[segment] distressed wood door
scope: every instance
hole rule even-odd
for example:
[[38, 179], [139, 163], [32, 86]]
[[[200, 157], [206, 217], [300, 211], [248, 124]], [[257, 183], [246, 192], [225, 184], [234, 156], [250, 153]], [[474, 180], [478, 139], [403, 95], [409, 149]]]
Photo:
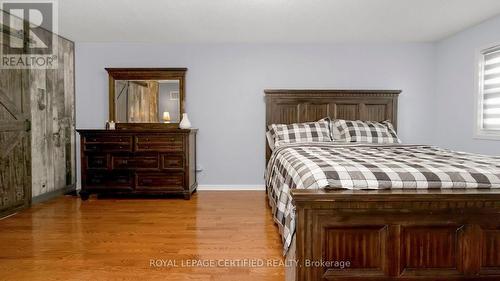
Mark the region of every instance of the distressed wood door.
[[23, 70], [17, 69], [1, 69], [0, 72], [0, 217], [8, 214], [14, 212], [19, 209], [30, 205], [31, 199], [31, 168], [30, 127], [30, 119], [29, 98], [24, 90]]
[[29, 69], [29, 81], [27, 89], [30, 93], [31, 101], [32, 130], [31, 134], [32, 146], [32, 193], [34, 201], [47, 194], [61, 192], [66, 192], [74, 189], [76, 180], [75, 141], [74, 78], [74, 49], [73, 42], [59, 37], [58, 52], [59, 66], [55, 69]]

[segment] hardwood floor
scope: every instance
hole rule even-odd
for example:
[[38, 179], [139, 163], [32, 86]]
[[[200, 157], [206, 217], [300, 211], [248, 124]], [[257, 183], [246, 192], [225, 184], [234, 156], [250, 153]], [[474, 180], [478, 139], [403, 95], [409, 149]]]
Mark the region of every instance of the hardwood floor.
[[[235, 266], [235, 260], [246, 259], [255, 263], [282, 262], [282, 248], [278, 231], [272, 220], [271, 213], [266, 201], [264, 192], [255, 191], [221, 192], [197, 192], [190, 201], [179, 199], [100, 199], [92, 198], [85, 202], [68, 196], [35, 206], [11, 217], [0, 220], [0, 280], [206, 280], [284, 280], [284, 267], [260, 266]], [[205, 263], [205, 267], [186, 267], [189, 260]], [[151, 261], [161, 266], [150, 266]], [[209, 261], [219, 266], [210, 267]], [[175, 261], [177, 268], [171, 265]]]

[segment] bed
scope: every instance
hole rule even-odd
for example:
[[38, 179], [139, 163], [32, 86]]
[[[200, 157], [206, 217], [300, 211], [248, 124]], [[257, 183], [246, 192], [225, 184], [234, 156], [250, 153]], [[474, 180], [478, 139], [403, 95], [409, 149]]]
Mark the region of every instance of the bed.
[[[269, 201], [282, 236], [286, 261], [287, 280], [500, 280], [500, 157], [489, 157], [465, 153], [460, 153], [425, 145], [389, 145], [338, 143], [303, 143], [282, 146], [272, 151], [267, 145], [266, 154], [266, 183]], [[396, 129], [399, 91], [377, 90], [266, 90], [266, 128], [271, 124], [288, 124], [318, 120], [326, 116], [337, 119], [382, 121], [390, 120]], [[383, 167], [398, 167], [383, 175], [367, 175], [370, 171], [370, 157], [387, 160]], [[340, 170], [355, 173], [363, 173], [364, 186], [338, 178]], [[295, 163], [296, 174], [284, 168], [283, 159]], [[320, 155], [336, 155], [335, 161], [319, 161]], [[453, 171], [458, 167], [465, 172], [442, 175], [442, 171]], [[312, 169], [305, 161], [315, 158]], [[337, 176], [325, 177], [325, 169]]]

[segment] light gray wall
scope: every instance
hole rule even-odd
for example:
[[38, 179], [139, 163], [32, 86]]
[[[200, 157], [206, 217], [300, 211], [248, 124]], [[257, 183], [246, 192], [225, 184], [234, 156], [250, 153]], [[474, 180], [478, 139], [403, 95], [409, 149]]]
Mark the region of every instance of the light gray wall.
[[265, 107], [262, 89], [273, 88], [294, 88], [403, 89], [400, 99], [399, 134], [406, 143], [433, 143], [434, 124], [436, 119], [434, 98], [435, 54], [433, 44], [382, 44], [288, 45], [265, 44], [249, 45], [194, 44], [189, 45], [99, 43], [76, 43], [77, 128], [102, 128], [108, 116], [108, 89], [106, 67], [188, 67], [186, 88], [187, 98], [186, 108], [193, 126], [199, 128], [198, 141], [198, 163], [204, 170], [199, 176], [200, 185], [262, 185], [265, 166], [265, 145], [264, 141]]
[[474, 139], [475, 105], [475, 68], [477, 51], [493, 43], [500, 43], [500, 16], [461, 32], [436, 44], [436, 106], [437, 110], [436, 135], [436, 142], [441, 146], [453, 149], [487, 154], [500, 155], [500, 140], [486, 140]]

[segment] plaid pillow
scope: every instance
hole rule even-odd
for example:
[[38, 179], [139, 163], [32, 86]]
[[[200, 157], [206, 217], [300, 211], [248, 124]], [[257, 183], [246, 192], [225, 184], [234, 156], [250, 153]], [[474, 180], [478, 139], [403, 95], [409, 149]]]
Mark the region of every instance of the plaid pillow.
[[389, 121], [378, 122], [368, 121], [362, 121], [358, 120], [354, 121], [346, 120], [336, 119], [332, 121], [332, 135], [334, 141], [352, 142], [375, 143], [401, 143], [392, 125]]
[[330, 126], [329, 120], [323, 119], [316, 122], [287, 124], [273, 124], [269, 126], [270, 131], [274, 137], [275, 141], [275, 147], [285, 143], [319, 142], [328, 142], [332, 141], [331, 137]]

